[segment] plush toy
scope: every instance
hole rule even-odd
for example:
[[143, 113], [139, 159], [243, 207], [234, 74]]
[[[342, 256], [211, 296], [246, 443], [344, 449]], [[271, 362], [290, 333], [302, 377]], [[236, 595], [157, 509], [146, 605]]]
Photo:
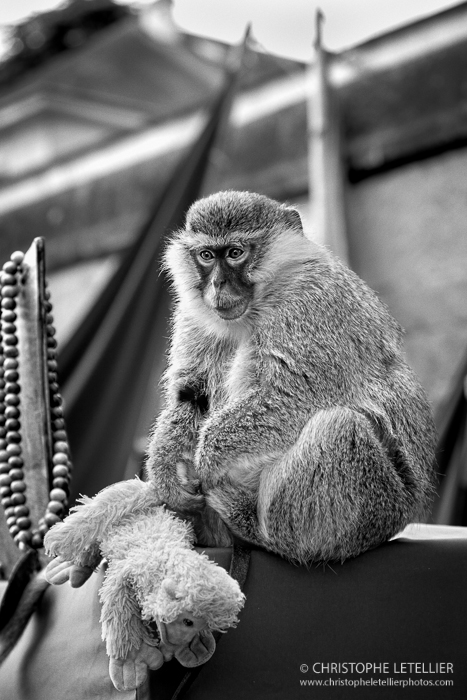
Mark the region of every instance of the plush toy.
[[[152, 486], [137, 479], [115, 484], [105, 489], [92, 499], [85, 497], [64, 521], [55, 525], [45, 537], [46, 553], [55, 557], [45, 570], [49, 583], [60, 584], [68, 580], [75, 586], [82, 585], [103, 557], [109, 562], [103, 584], [100, 590], [102, 634], [110, 659], [109, 670], [112, 681], [118, 690], [132, 690], [144, 682], [148, 668], [157, 668], [174, 656], [183, 666], [192, 667], [206, 662], [214, 654], [215, 646], [212, 630], [224, 631], [237, 623], [237, 615], [245, 601], [237, 582], [223, 569], [193, 548], [194, 536], [191, 525], [161, 505]], [[155, 622], [159, 638], [153, 636]]]

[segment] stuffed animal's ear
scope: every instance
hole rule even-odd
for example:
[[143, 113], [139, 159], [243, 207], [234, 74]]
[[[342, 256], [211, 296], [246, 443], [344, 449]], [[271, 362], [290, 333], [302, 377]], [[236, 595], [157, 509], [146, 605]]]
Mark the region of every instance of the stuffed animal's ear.
[[175, 580], [168, 578], [162, 582], [161, 587], [162, 589], [170, 599], [174, 600], [177, 598], [176, 585]]

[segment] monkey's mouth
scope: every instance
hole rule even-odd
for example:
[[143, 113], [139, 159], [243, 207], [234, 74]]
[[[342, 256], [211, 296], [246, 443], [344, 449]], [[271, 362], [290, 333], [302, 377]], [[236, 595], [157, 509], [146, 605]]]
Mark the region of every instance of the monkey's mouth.
[[214, 309], [221, 318], [225, 320], [234, 320], [240, 318], [244, 314], [248, 307], [248, 301], [244, 299], [241, 299], [237, 301], [226, 301], [216, 300], [216, 305], [215, 303]]

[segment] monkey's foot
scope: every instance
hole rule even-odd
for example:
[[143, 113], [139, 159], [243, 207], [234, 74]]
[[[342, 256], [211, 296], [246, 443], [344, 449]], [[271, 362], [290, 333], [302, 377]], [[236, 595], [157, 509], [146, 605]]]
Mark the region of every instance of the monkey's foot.
[[143, 642], [139, 649], [132, 649], [125, 659], [118, 659], [114, 657], [110, 657], [109, 666], [109, 675], [116, 689], [120, 691], [134, 690], [143, 684], [146, 679], [148, 672], [148, 668], [155, 670], [161, 667], [164, 662], [163, 655], [157, 647], [151, 646]]
[[225, 482], [221, 485], [214, 488], [207, 493], [206, 498], [207, 505], [214, 510], [233, 533], [248, 541], [263, 546], [263, 541], [260, 531], [257, 514], [257, 505], [256, 496], [246, 489], [244, 489], [239, 485]]

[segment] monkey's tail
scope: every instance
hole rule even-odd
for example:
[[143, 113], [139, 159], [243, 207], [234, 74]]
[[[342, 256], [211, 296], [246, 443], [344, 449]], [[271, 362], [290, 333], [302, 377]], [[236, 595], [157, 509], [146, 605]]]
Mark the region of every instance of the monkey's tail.
[[12, 575], [3, 597], [0, 609], [0, 666], [19, 640], [32, 614], [36, 610], [45, 591], [50, 584], [46, 580], [42, 571], [36, 574], [39, 565], [36, 552], [30, 552], [19, 562]]

